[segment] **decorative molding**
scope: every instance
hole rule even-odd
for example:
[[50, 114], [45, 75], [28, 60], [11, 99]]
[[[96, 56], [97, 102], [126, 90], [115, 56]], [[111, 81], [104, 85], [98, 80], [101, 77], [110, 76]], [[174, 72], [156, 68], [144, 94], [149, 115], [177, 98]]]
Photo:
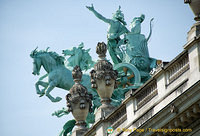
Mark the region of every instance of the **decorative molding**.
[[[169, 130], [172, 126], [173, 129], [179, 128], [184, 129], [191, 129], [191, 130], [196, 126], [197, 126], [200, 120], [199, 121], [200, 115], [200, 101], [197, 102], [188, 108], [183, 112], [176, 117], [163, 127], [161, 128], [169, 128]], [[181, 135], [187, 134], [183, 132], [181, 133], [179, 132], [178, 134]], [[172, 134], [176, 134], [178, 133], [173, 132], [175, 133], [169, 133]]]
[[134, 123], [137, 129], [139, 127], [149, 119], [154, 115], [154, 112], [153, 108], [148, 111], [140, 118]]

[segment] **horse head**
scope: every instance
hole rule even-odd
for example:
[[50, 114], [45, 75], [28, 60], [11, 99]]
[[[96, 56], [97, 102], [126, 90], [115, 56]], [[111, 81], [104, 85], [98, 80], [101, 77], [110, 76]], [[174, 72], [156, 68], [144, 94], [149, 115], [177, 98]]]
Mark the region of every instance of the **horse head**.
[[41, 66], [41, 60], [38, 56], [38, 52], [37, 49], [39, 47], [36, 47], [36, 49], [31, 52], [30, 57], [33, 58], [33, 70], [32, 74], [35, 75], [39, 75], [39, 73]]
[[49, 47], [45, 50], [43, 50], [37, 51], [37, 48], [31, 52], [30, 57], [33, 58], [33, 70], [32, 74], [36, 75], [40, 75], [39, 74], [41, 67], [42, 65], [44, 69], [47, 73], [48, 73], [52, 71], [58, 67], [56, 66], [60, 66], [65, 64], [64, 63], [65, 60], [63, 56], [59, 56], [56, 52], [48, 51]]

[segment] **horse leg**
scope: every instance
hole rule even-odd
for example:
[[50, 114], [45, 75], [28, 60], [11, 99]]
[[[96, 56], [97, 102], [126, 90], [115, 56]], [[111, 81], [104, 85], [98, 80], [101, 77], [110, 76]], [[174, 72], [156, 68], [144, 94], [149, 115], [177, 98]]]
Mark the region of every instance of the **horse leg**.
[[50, 92], [55, 88], [57, 84], [54, 82], [50, 82], [48, 87], [46, 93], [45, 93], [48, 98], [53, 102], [57, 102], [61, 100], [63, 98], [59, 97], [54, 98], [54, 97], [50, 95]]
[[45, 94], [45, 90], [46, 90], [49, 84], [50, 83], [46, 82], [40, 81], [40, 85], [44, 87], [41, 91], [41, 93], [39, 97], [41, 97]]
[[[40, 97], [44, 95], [45, 93], [45, 91], [49, 84], [47, 83], [49, 82], [38, 81], [38, 83], [37, 81], [35, 85], [36, 91], [36, 93], [41, 95], [40, 96]], [[42, 92], [39, 88], [39, 84], [40, 85], [44, 87], [44, 89], [42, 89]]]

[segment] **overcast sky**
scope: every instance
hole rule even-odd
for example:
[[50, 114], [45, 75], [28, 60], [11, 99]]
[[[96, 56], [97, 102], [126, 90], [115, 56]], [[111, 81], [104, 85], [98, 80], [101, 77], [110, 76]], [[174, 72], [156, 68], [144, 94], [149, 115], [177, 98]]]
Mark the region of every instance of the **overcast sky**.
[[150, 56], [165, 61], [170, 61], [183, 50], [183, 46], [186, 42], [187, 33], [194, 22], [193, 20], [194, 16], [188, 5], [184, 5], [184, 0], [103, 0], [99, 1], [89, 0], [0, 0], [0, 76], [0, 136], [56, 136], [61, 131], [62, 127], [67, 120], [73, 118], [69, 115], [61, 118], [52, 117], [51, 114], [54, 111], [66, 106], [65, 96], [67, 91], [59, 89], [54, 89], [51, 95], [63, 97], [62, 101], [56, 104], [51, 102], [46, 96], [39, 98], [35, 91], [34, 85], [39, 77], [32, 75], [32, 59], [28, 56], [37, 45], [41, 49], [45, 49], [49, 46], [51, 51], [55, 51], [61, 55], [62, 49], [69, 49], [83, 42], [86, 48], [91, 48], [91, 54], [94, 60], [98, 59], [95, 50], [97, 42], [107, 42], [106, 36], [108, 25], [95, 17], [85, 6], [93, 3], [96, 10], [106, 17], [111, 18], [113, 13], [117, 10], [120, 4], [126, 20], [128, 29], [133, 18], [139, 16], [143, 13], [146, 17], [142, 25], [142, 33], [147, 36], [149, 32], [149, 21], [154, 16], [153, 31], [151, 39], [148, 45]]

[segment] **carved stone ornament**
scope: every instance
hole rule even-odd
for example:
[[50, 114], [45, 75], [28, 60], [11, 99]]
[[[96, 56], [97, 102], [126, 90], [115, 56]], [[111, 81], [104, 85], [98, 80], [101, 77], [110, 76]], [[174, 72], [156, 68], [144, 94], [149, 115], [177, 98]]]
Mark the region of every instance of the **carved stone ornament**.
[[79, 66], [75, 66], [72, 72], [72, 76], [74, 80], [75, 83], [79, 83], [81, 80], [82, 76], [82, 72]]
[[96, 53], [100, 56], [97, 56], [101, 59], [105, 59], [107, 50], [107, 47], [105, 43], [103, 41], [101, 44], [99, 41], [96, 47]]
[[92, 112], [92, 95], [87, 93], [87, 88], [85, 87], [81, 84], [80, 83], [82, 75], [82, 74], [81, 70], [79, 66], [75, 66], [72, 72], [72, 75], [74, 79], [75, 83], [70, 90], [70, 93], [66, 95], [66, 96], [68, 111], [72, 113], [76, 121], [76, 125], [78, 126], [78, 129], [85, 129], [85, 124], [86, 126], [85, 120], [88, 114], [88, 112]]
[[112, 95], [114, 88], [118, 87], [117, 86], [116, 81], [118, 73], [116, 70], [113, 70], [113, 67], [111, 63], [105, 58], [106, 56], [107, 48], [106, 44], [102, 42], [103, 43], [98, 43], [96, 48], [96, 52], [99, 56], [100, 60], [99, 58], [98, 62], [94, 65], [94, 69], [90, 72], [92, 88], [94, 88], [96, 89], [98, 93], [101, 98], [101, 100], [103, 107], [108, 107], [109, 103], [110, 103], [110, 99]]
[[[98, 43], [96, 48], [96, 52], [99, 56], [100, 60], [95, 64], [94, 69], [90, 72], [92, 88], [93, 88], [97, 89], [98, 87], [96, 83], [97, 78], [99, 80], [105, 80], [106, 87], [107, 86], [111, 85], [111, 80], [116, 80], [117, 78], [117, 74], [118, 74], [117, 70], [113, 70], [113, 68], [112, 64], [105, 59], [107, 50], [107, 48], [106, 44], [102, 42], [103, 43]], [[117, 88], [117, 85], [115, 81], [115, 88]]]

